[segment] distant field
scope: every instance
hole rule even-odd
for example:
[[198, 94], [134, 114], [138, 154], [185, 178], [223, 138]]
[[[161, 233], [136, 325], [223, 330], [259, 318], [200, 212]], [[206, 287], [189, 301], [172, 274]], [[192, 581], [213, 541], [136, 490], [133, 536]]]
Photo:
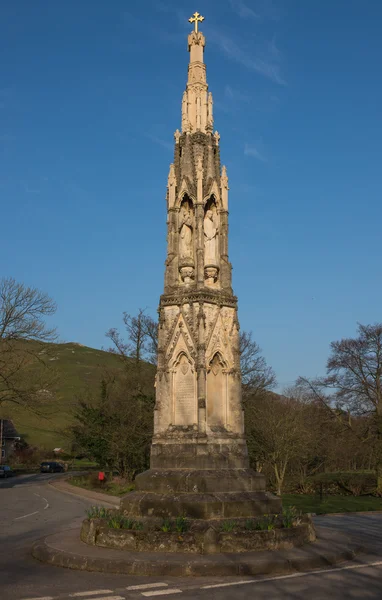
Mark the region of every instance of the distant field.
[[70, 450], [70, 442], [64, 431], [73, 421], [73, 413], [79, 398], [84, 397], [89, 393], [98, 394], [103, 371], [107, 369], [122, 369], [120, 358], [115, 354], [73, 343], [54, 344], [53, 365], [59, 376], [55, 397], [48, 400], [45, 405], [38, 408], [41, 414], [37, 415], [11, 404], [0, 408], [0, 418], [11, 418], [20, 434], [29, 443], [51, 451], [55, 446]]

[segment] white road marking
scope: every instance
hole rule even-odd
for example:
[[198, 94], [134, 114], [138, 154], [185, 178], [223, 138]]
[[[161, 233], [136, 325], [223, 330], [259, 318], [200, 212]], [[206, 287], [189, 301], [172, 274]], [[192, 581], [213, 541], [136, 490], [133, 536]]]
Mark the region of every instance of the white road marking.
[[108, 589], [104, 590], [98, 590], [90, 591], [78, 592], [70, 594], [69, 593], [69, 597], [84, 597], [91, 596], [109, 594], [113, 594], [112, 590]]
[[49, 596], [47, 596], [45, 597], [29, 598], [21, 599], [24, 600], [53, 600], [53, 597]]
[[182, 593], [182, 590], [174, 588], [175, 589], [171, 589], [159, 590], [153, 591], [141, 592], [142, 595], [147, 597], [163, 595], [166, 595], [178, 593]]
[[360, 564], [356, 565], [349, 565], [344, 567], [340, 567], [329, 569], [323, 569], [311, 571], [300, 573], [296, 573], [274, 577], [262, 579], [252, 580], [246, 580], [242, 581], [219, 584], [210, 585], [204, 586], [200, 589], [209, 589], [214, 588], [227, 587], [236, 585], [257, 584], [272, 581], [302, 577], [310, 575], [322, 574], [342, 571], [368, 568], [382, 565], [382, 560], [377, 562]]
[[39, 513], [39, 511], [37, 511], [30, 513], [16, 518], [13, 520], [18, 520], [23, 519], [25, 518]]
[[[103, 595], [102, 600], [126, 600], [125, 597], [119, 596], [120, 595], [117, 595], [113, 596], [104, 596]], [[89, 600], [100, 600], [100, 598], [98, 597], [94, 598], [89, 598]]]
[[[125, 597], [119, 596], [120, 595], [116, 595], [114, 596], [102, 596], [102, 600], [126, 600]], [[100, 599], [97, 595], [95, 598], [91, 597], [93, 598], [87, 597], [90, 600], [100, 600]]]
[[130, 591], [135, 590], [143, 590], [153, 588], [164, 587], [168, 587], [168, 583], [151, 583], [147, 584], [143, 584], [131, 586], [129, 586], [125, 589]]
[[49, 509], [49, 503], [46, 498], [42, 497], [40, 494], [36, 493], [34, 493], [34, 495], [43, 499], [46, 503], [45, 507], [44, 508], [45, 511], [48, 507]]

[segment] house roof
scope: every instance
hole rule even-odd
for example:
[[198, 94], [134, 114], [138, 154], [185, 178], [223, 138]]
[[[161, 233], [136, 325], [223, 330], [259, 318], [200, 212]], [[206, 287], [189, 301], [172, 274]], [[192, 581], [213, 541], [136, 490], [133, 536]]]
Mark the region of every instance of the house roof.
[[7, 419], [2, 419], [3, 431], [3, 438], [6, 439], [13, 439], [19, 437], [20, 437], [12, 421]]

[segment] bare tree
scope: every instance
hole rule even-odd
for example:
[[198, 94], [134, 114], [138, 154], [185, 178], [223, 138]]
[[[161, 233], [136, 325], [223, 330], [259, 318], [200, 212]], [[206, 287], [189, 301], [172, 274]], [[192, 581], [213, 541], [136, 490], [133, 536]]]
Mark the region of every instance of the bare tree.
[[157, 360], [158, 348], [158, 322], [153, 320], [150, 316], [144, 315], [144, 327], [146, 335], [146, 344], [147, 358], [152, 364], [156, 364]]
[[242, 381], [243, 399], [246, 400], [249, 395], [259, 394], [272, 389], [276, 384], [276, 377], [272, 367], [268, 366], [265, 359], [261, 353], [261, 349], [257, 343], [252, 339], [252, 332], [246, 332], [244, 331], [240, 333], [240, 360], [242, 376]]
[[158, 325], [151, 317], [145, 314], [145, 309], [139, 308], [138, 315], [133, 316], [125, 312], [123, 314], [123, 320], [128, 338], [127, 342], [124, 341], [117, 329], [114, 328], [109, 330], [105, 335], [113, 342], [114, 346], [111, 351], [116, 352], [126, 359], [133, 359], [138, 366], [144, 360], [155, 364], [157, 351], [157, 345]]
[[272, 468], [276, 484], [277, 492], [280, 496], [289, 464], [299, 457], [304, 447], [307, 433], [305, 422], [306, 406], [302, 403], [295, 400], [270, 393], [266, 393], [261, 396], [256, 396], [254, 401], [247, 406], [245, 415], [247, 442], [251, 459], [257, 463], [266, 463]]
[[48, 295], [36, 289], [17, 282], [12, 278], [3, 278], [0, 282], [0, 405], [6, 402], [21, 404], [28, 407], [35, 406], [41, 394], [46, 396], [55, 379], [47, 361], [47, 342], [53, 342], [56, 338], [56, 331], [46, 325], [45, 318], [52, 315], [56, 310], [56, 304]]
[[48, 316], [54, 314], [56, 310], [56, 304], [48, 295], [34, 288], [28, 287], [23, 284], [17, 282], [12, 278], [3, 278], [0, 282], [0, 340], [17, 340], [24, 339], [51, 342], [56, 339], [56, 330], [47, 328], [44, 319]]
[[[382, 322], [374, 325], [358, 325], [358, 337], [342, 339], [331, 343], [331, 352], [327, 364], [327, 376], [312, 380], [300, 377], [297, 383], [306, 389], [313, 399], [322, 403], [336, 419], [353, 432], [372, 447], [374, 456], [377, 479], [377, 491], [382, 496]], [[352, 416], [358, 416], [370, 417], [364, 420], [366, 427], [362, 433], [354, 427]]]

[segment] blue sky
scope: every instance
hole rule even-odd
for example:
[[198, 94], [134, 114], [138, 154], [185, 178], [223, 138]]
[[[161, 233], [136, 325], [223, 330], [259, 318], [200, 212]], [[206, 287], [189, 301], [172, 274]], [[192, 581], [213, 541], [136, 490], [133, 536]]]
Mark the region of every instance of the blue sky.
[[221, 135], [221, 155], [230, 179], [230, 255], [242, 329], [252, 330], [269, 363], [275, 368], [281, 389], [300, 375], [323, 374], [330, 341], [355, 334], [356, 322], [371, 323], [382, 320], [381, 233], [382, 46], [380, 31], [382, 4], [376, 0], [199, 0], [199, 4], [188, 0], [64, 0], [14, 0], [0, 5], [0, 198], [2, 221], [0, 241], [0, 276], [9, 276], [47, 291], [59, 304], [54, 320], [62, 339], [97, 347], [106, 345], [105, 330], [120, 326], [123, 310], [132, 313], [145, 306], [154, 317], [163, 286], [166, 226], [165, 187], [173, 150], [173, 133], [180, 125], [180, 107], [187, 74], [187, 18], [198, 9], [206, 18], [201, 28], [208, 40], [205, 55], [209, 85], [215, 100], [215, 126]]

